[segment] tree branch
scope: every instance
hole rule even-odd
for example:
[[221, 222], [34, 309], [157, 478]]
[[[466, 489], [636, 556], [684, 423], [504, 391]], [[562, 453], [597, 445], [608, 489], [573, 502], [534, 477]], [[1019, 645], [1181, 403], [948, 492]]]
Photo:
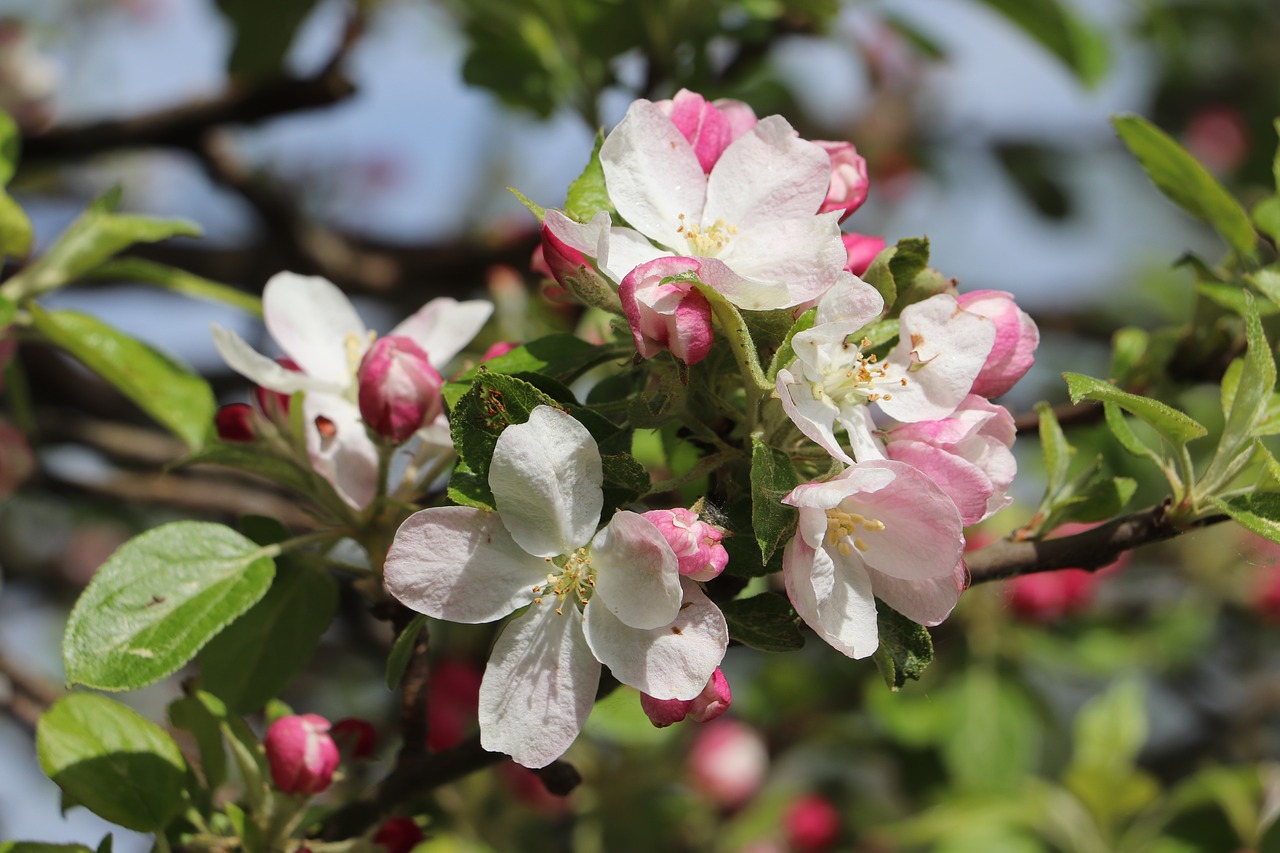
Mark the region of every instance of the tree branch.
[[1215, 515], [1185, 523], [1176, 522], [1169, 517], [1167, 502], [1106, 523], [1074, 535], [1035, 541], [1000, 540], [967, 555], [965, 561], [969, 570], [971, 585], [1028, 574], [1072, 568], [1094, 571], [1111, 564], [1123, 553], [1146, 544], [1167, 540], [1197, 528], [1228, 520], [1226, 515]]
[[34, 733], [40, 715], [59, 698], [62, 692], [52, 685], [14, 666], [4, 655], [0, 653], [0, 682], [7, 681], [10, 687], [8, 691], [0, 690], [0, 709], [4, 710], [31, 732]]

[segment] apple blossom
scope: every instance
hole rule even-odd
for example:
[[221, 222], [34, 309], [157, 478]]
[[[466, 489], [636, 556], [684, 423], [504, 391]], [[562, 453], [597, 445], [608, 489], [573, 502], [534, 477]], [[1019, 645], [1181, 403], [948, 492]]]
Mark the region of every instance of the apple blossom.
[[886, 248], [887, 242], [881, 237], [853, 233], [842, 234], [842, 240], [846, 248], [847, 258], [844, 269], [859, 277], [865, 273], [878, 254]]
[[728, 562], [728, 554], [721, 542], [724, 534], [720, 529], [700, 519], [698, 513], [684, 508], [650, 510], [642, 515], [655, 524], [677, 556], [680, 573], [700, 582], [706, 582], [722, 573]]
[[875, 597], [915, 622], [935, 626], [951, 612], [964, 586], [962, 522], [954, 503], [926, 475], [908, 465], [892, 461], [874, 461], [852, 466], [831, 480], [798, 485], [782, 502], [799, 509], [798, 530], [783, 552], [785, 588], [797, 612], [821, 638], [848, 657], [863, 658], [873, 654], [878, 644]]
[[[966, 397], [991, 348], [996, 333], [992, 322], [977, 314], [960, 310], [953, 296], [939, 294], [904, 308], [900, 316], [899, 342], [882, 362], [864, 350], [870, 342], [852, 343], [848, 337], [876, 316], [872, 302], [857, 302], [847, 311], [824, 311], [820, 302], [818, 320], [812, 328], [796, 334], [791, 342], [797, 358], [777, 374], [776, 387], [784, 409], [801, 431], [835, 458], [850, 464], [855, 459], [874, 459], [883, 457], [868, 406], [872, 403], [887, 416], [908, 423], [948, 417]], [[850, 457], [836, 437], [837, 428], [845, 429], [854, 452]]]
[[731, 704], [731, 693], [728, 681], [718, 666], [703, 691], [693, 700], [657, 699], [642, 692], [640, 700], [642, 709], [655, 727], [661, 728], [688, 719], [701, 723], [708, 722], [717, 718], [727, 711]]
[[413, 341], [407, 337], [388, 335], [377, 340], [364, 355], [358, 370], [358, 398], [361, 417], [375, 433], [397, 444], [404, 442], [426, 423], [432, 422], [443, 413], [442, 387], [445, 381], [430, 363], [426, 353]]
[[609, 198], [630, 228], [610, 226], [606, 213], [583, 225], [549, 211], [544, 224], [565, 244], [595, 259], [599, 269], [617, 283], [640, 264], [667, 255], [702, 258], [701, 278], [740, 308], [759, 310], [789, 307], [819, 296], [833, 284], [846, 259], [836, 220], [839, 214], [817, 214], [830, 182], [830, 160], [820, 147], [800, 139], [781, 116], [768, 116], [724, 150], [709, 174], [704, 173], [693, 147], [657, 104], [642, 99], [633, 104], [599, 150]]
[[640, 265], [624, 277], [618, 293], [624, 313], [631, 327], [637, 350], [642, 357], [650, 358], [667, 349], [687, 364], [696, 364], [707, 355], [713, 342], [712, 310], [709, 301], [693, 287], [702, 266], [697, 259], [682, 257], [661, 257]]
[[[303, 391], [306, 448], [314, 470], [331, 483], [342, 500], [357, 510], [369, 505], [377, 491], [378, 452], [366, 432], [356, 401], [358, 389], [357, 372], [362, 358], [377, 337], [365, 325], [343, 292], [325, 279], [282, 272], [269, 279], [263, 294], [264, 319], [270, 335], [297, 367], [293, 369], [253, 350], [236, 332], [214, 325], [214, 344], [229, 366], [264, 389], [287, 395]], [[492, 304], [484, 300], [461, 302], [448, 298], [435, 298], [393, 329], [391, 335], [410, 339], [437, 365], [445, 365], [474, 337], [493, 311]], [[449, 448], [447, 421], [442, 413], [420, 430], [426, 442]]]
[[752, 109], [743, 102], [724, 99], [708, 103], [700, 94], [682, 88], [672, 99], [655, 103], [680, 131], [692, 147], [704, 172], [709, 173], [727, 146], [752, 129], [758, 121]]
[[273, 782], [280, 791], [287, 794], [314, 794], [328, 789], [340, 760], [338, 748], [329, 734], [330, 722], [317, 714], [281, 716], [268, 728], [263, 744]]
[[1034, 320], [1017, 306], [1011, 294], [1002, 291], [984, 290], [962, 294], [957, 297], [957, 303], [962, 309], [988, 318], [995, 324], [996, 334], [992, 348], [972, 386], [972, 393], [994, 399], [1008, 392], [1029, 369], [1034, 361], [1034, 354], [1039, 342], [1039, 332]]
[[495, 445], [488, 478], [497, 512], [468, 507], [445, 507], [421, 510], [402, 524], [386, 558], [385, 577], [388, 592], [415, 611], [461, 623], [490, 622], [529, 604], [527, 611], [508, 624], [495, 644], [481, 684], [479, 714], [482, 747], [506, 753], [523, 766], [541, 768], [561, 755], [576, 737], [593, 703], [603, 663], [622, 682], [659, 698], [692, 699], [702, 691], [724, 654], [728, 639], [725, 618], [694, 583], [680, 580], [677, 557], [656, 527], [638, 514], [620, 510], [596, 533], [603, 507], [603, 469], [599, 450], [587, 430], [567, 413], [538, 405], [525, 423], [506, 427]]
[[819, 208], [819, 213], [838, 212], [842, 221], [863, 204], [867, 196], [869, 184], [866, 161], [858, 153], [851, 143], [843, 141], [837, 142], [817, 140], [813, 142], [827, 152], [830, 160], [830, 182], [826, 196]]

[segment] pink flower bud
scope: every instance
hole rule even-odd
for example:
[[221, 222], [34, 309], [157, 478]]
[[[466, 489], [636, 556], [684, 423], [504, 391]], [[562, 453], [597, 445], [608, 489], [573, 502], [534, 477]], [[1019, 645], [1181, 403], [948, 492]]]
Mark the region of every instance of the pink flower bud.
[[275, 786], [285, 794], [316, 794], [328, 788], [340, 759], [338, 748], [329, 734], [330, 722], [317, 714], [283, 716], [271, 725], [264, 740], [264, 747]]
[[441, 390], [445, 381], [431, 365], [425, 352], [410, 338], [399, 336], [387, 336], [377, 340], [365, 354], [358, 371], [358, 400], [361, 417], [377, 434], [398, 444], [405, 441], [424, 424], [435, 420], [443, 409]]
[[1011, 294], [1001, 291], [984, 290], [962, 294], [957, 297], [957, 302], [962, 309], [991, 319], [996, 325], [995, 343], [972, 387], [972, 393], [989, 398], [995, 398], [1007, 392], [1028, 370], [1034, 362], [1034, 353], [1039, 341], [1038, 328], [1032, 319], [1016, 305]]
[[800, 853], [821, 853], [832, 848], [839, 836], [841, 827], [839, 814], [830, 801], [818, 794], [808, 794], [793, 801], [787, 809], [784, 818], [784, 825], [790, 849]]
[[375, 730], [372, 724], [360, 718], [349, 717], [340, 720], [333, 724], [331, 735], [342, 751], [355, 759], [366, 759], [373, 755], [377, 739]]
[[841, 211], [841, 222], [865, 202], [868, 193], [869, 181], [866, 162], [851, 143], [814, 140], [815, 144], [821, 146], [828, 154], [831, 165], [831, 177], [827, 195], [819, 208], [818, 213]]
[[[291, 395], [256, 386], [255, 394], [259, 409], [271, 419], [278, 420], [286, 418], [289, 412]], [[284, 357], [280, 357], [275, 359], [279, 365], [293, 372], [302, 372], [300, 367], [294, 360]]]
[[[1092, 604], [1097, 588], [1106, 574], [1122, 570], [1130, 562], [1127, 551], [1110, 565], [1095, 571], [1073, 568], [1013, 577], [1006, 586], [1006, 593], [1011, 607], [1017, 616], [1027, 621], [1049, 623], [1065, 616], [1080, 614]], [[1089, 530], [1096, 524], [1070, 523], [1054, 529], [1053, 538], [1071, 535]]]
[[723, 532], [709, 523], [701, 521], [697, 513], [689, 509], [674, 508], [666, 510], [653, 510], [643, 513], [644, 517], [654, 523], [676, 554], [679, 562], [679, 572], [697, 581], [707, 581], [719, 575], [727, 565], [729, 555], [721, 543]]
[[736, 139], [754, 127], [757, 119], [748, 105], [737, 101], [720, 101], [710, 104], [699, 94], [682, 88], [672, 100], [656, 102], [692, 147], [704, 172], [709, 174], [723, 152]]
[[723, 714], [731, 706], [731, 693], [728, 682], [720, 668], [717, 667], [704, 690], [692, 700], [658, 699], [641, 692], [641, 707], [655, 727], [662, 728], [687, 718], [699, 723], [710, 722]]
[[[710, 303], [692, 287], [702, 266], [696, 259], [683, 257], [661, 257], [635, 267], [622, 281], [617, 294], [632, 330], [637, 350], [643, 358], [651, 358], [666, 348], [687, 364], [695, 364], [707, 355], [714, 339]], [[683, 280], [665, 281], [677, 275]]]
[[390, 853], [408, 853], [424, 839], [423, 831], [413, 819], [406, 817], [397, 817], [385, 821], [373, 836], [373, 842], [383, 847]]
[[693, 785], [722, 807], [733, 808], [742, 804], [753, 795], [760, 786], [768, 769], [769, 757], [763, 738], [755, 729], [734, 720], [721, 719], [700, 729], [689, 753], [688, 765]]
[[6, 498], [35, 471], [35, 458], [22, 432], [11, 425], [0, 421], [0, 500]]
[[858, 276], [862, 276], [866, 271], [879, 253], [885, 249], [887, 244], [883, 238], [855, 233], [842, 234], [843, 240], [848, 256], [844, 269]]
[[500, 341], [493, 344], [484, 352], [480, 359], [481, 362], [486, 362], [504, 355], [514, 349], [518, 348], [520, 344], [512, 342], [504, 342]]
[[248, 404], [240, 403], [234, 403], [220, 407], [215, 414], [215, 426], [217, 434], [222, 440], [230, 442], [251, 442], [255, 439], [255, 435], [252, 424], [252, 409]]

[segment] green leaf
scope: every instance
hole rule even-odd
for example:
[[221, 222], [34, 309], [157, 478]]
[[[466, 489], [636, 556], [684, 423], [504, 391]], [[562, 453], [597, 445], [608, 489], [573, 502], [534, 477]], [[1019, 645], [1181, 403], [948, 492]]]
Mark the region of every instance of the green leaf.
[[602, 454], [604, 509], [606, 514], [612, 509], [621, 508], [632, 503], [651, 489], [652, 482], [648, 472], [636, 458], [627, 452], [615, 454]]
[[408, 668], [418, 636], [426, 625], [426, 616], [419, 614], [414, 617], [396, 639], [387, 660], [386, 671], [386, 683], [389, 690], [394, 690], [399, 684]]
[[928, 630], [879, 601], [877, 608], [877, 617], [879, 644], [874, 656], [874, 660], [890, 690], [899, 690], [905, 683], [907, 679], [918, 680], [933, 658], [933, 646]]
[[1231, 364], [1223, 378], [1222, 395], [1225, 422], [1217, 450], [1205, 473], [1202, 481], [1212, 488], [1233, 477], [1253, 454], [1252, 444], [1269, 412], [1276, 381], [1276, 367], [1270, 343], [1264, 331], [1255, 300], [1248, 292], [1244, 293], [1247, 349], [1244, 357]]
[[104, 696], [88, 693], [71, 693], [60, 698], [41, 718], [37, 730], [37, 753], [42, 770], [74, 800], [109, 821], [137, 831], [150, 832], [164, 828], [181, 806], [186, 767], [176, 743], [159, 727], [128, 708]]
[[447, 383], [442, 392], [447, 405], [452, 408], [469, 389], [476, 376], [483, 372], [508, 375], [527, 374], [540, 374], [563, 383], [572, 382], [587, 370], [604, 361], [615, 357], [619, 354], [608, 347], [593, 345], [576, 336], [567, 334], [554, 334], [527, 343], [472, 369], [458, 379]]
[[930, 254], [930, 244], [928, 238], [905, 238], [898, 241], [893, 254], [888, 261], [889, 269], [900, 293], [908, 286], [926, 269]]
[[1075, 373], [1064, 373], [1072, 403], [1077, 403], [1084, 398], [1113, 403], [1149, 425], [1174, 445], [1179, 447], [1194, 439], [1205, 435], [1207, 431], [1205, 427], [1184, 413], [1153, 399], [1125, 392], [1102, 380]]
[[1126, 327], [1116, 331], [1112, 338], [1112, 351], [1109, 375], [1112, 381], [1120, 385], [1128, 384], [1145, 358], [1150, 345], [1150, 334], [1144, 329], [1136, 327]]
[[1092, 87], [1102, 79], [1109, 66], [1108, 48], [1104, 37], [1100, 31], [1084, 23], [1057, 0], [982, 0], [985, 4], [999, 13], [1046, 49], [1069, 69], [1086, 85]]
[[0, 294], [0, 337], [1, 339], [8, 326], [12, 323], [17, 311], [16, 304], [4, 296]]
[[177, 268], [139, 258], [130, 257], [110, 260], [93, 269], [87, 277], [99, 280], [116, 280], [155, 285], [164, 289], [207, 301], [227, 304], [259, 317], [263, 315], [261, 298], [233, 287], [201, 277]]
[[132, 338], [91, 316], [73, 311], [48, 312], [32, 302], [29, 306], [35, 328], [52, 343], [63, 349], [114, 386], [159, 423], [181, 438], [192, 449], [200, 448], [211, 430], [216, 406], [213, 394], [207, 382], [150, 346]]
[[338, 608], [338, 585], [328, 573], [309, 564], [303, 555], [287, 554], [277, 559], [275, 578], [265, 596], [209, 642], [200, 653], [200, 668], [204, 687], [224, 701], [231, 710], [241, 714], [256, 711], [281, 692], [306, 665], [320, 638], [331, 622]]
[[307, 471], [291, 460], [269, 455], [265, 449], [250, 444], [216, 443], [207, 446], [174, 463], [174, 467], [185, 467], [195, 465], [219, 465], [238, 469], [264, 478], [302, 495], [314, 495], [317, 489], [323, 489], [326, 482]]
[[586, 167], [579, 177], [570, 184], [567, 192], [565, 213], [574, 220], [584, 223], [589, 221], [600, 211], [613, 212], [613, 204], [606, 189], [603, 169], [600, 160], [599, 153], [605, 138], [603, 131], [598, 131], [595, 140], [591, 156]]
[[797, 509], [780, 502], [801, 482], [793, 464], [786, 454], [769, 446], [753, 436], [752, 441], [751, 485], [752, 503], [752, 525], [763, 563], [767, 563], [776, 549], [794, 534], [798, 516]]
[[1121, 138], [1162, 193], [1189, 213], [1211, 225], [1239, 255], [1245, 258], [1255, 258], [1256, 237], [1251, 221], [1242, 206], [1218, 183], [1215, 178], [1174, 140], [1146, 120], [1133, 114], [1114, 117], [1113, 122]]
[[1158, 792], [1151, 780], [1135, 769], [1136, 759], [1147, 738], [1146, 694], [1142, 684], [1134, 680], [1122, 680], [1086, 704], [1077, 715], [1074, 724], [1074, 753], [1064, 776], [1065, 784], [1104, 822], [1115, 817], [1134, 813], [1148, 803]]
[[798, 650], [804, 646], [805, 638], [799, 627], [800, 620], [786, 597], [776, 593], [766, 592], [744, 599], [738, 599], [723, 603], [720, 607], [728, 625], [730, 638], [758, 651], [781, 652]]
[[1048, 480], [1046, 495], [1053, 495], [1060, 491], [1065, 485], [1074, 449], [1068, 442], [1052, 408], [1046, 401], [1035, 404], [1035, 410], [1039, 415], [1039, 432]]
[[33, 842], [2, 842], [0, 846], [0, 853], [95, 853], [92, 849], [80, 844], [60, 844]]
[[1268, 269], [1262, 270], [1245, 277], [1269, 300], [1275, 304], [1280, 305], [1280, 271]]
[[30, 252], [33, 242], [33, 230], [28, 217], [18, 204], [4, 189], [0, 189], [0, 260], [6, 257], [13, 258], [25, 258]]
[[1274, 241], [1280, 241], [1280, 193], [1265, 198], [1255, 204], [1252, 211], [1252, 219], [1259, 230], [1266, 234]]
[[492, 506], [493, 500], [487, 486], [489, 466], [498, 437], [507, 426], [526, 422], [533, 409], [542, 404], [563, 409], [554, 399], [528, 382], [513, 377], [482, 370], [477, 373], [470, 389], [459, 400], [450, 413], [451, 436], [460, 458], [483, 486], [483, 491], [479, 498]]
[[195, 738], [200, 757], [200, 767], [205, 784], [213, 792], [226, 781], [226, 755], [221, 728], [221, 718], [211, 713], [206, 705], [194, 696], [182, 696], [170, 703], [168, 710], [169, 720], [174, 727], [187, 731]]
[[863, 281], [872, 286], [880, 293], [887, 308], [894, 306], [897, 299], [897, 285], [889, 266], [897, 251], [896, 245], [884, 249], [876, 256], [861, 277]]
[[796, 335], [811, 328], [814, 324], [816, 317], [816, 308], [804, 312], [794, 323], [786, 335], [782, 343], [775, 352], [765, 376], [770, 382], [774, 381], [779, 370], [788, 367], [795, 360], [796, 356], [793, 346], [793, 340]]
[[0, 111], [0, 186], [7, 185], [15, 174], [20, 157], [21, 141], [21, 131], [17, 124], [7, 113]]
[[535, 216], [539, 223], [543, 222], [545, 218], [545, 208], [539, 206], [518, 190], [509, 186], [507, 188], [517, 199], [521, 204]]
[[10, 292], [26, 297], [34, 297], [80, 278], [125, 248], [140, 242], [155, 242], [178, 236], [198, 237], [202, 233], [196, 224], [180, 219], [164, 219], [135, 215], [116, 214], [113, 210], [119, 199], [118, 193], [108, 193], [96, 200], [68, 227], [42, 256], [15, 275], [5, 284]]
[[234, 33], [233, 48], [228, 61], [228, 73], [233, 77], [254, 79], [270, 76], [280, 72], [297, 31], [315, 4], [316, 0], [277, 0], [264, 4], [255, 0], [218, 0], [217, 5]]
[[1258, 492], [1222, 500], [1214, 497], [1208, 498], [1212, 504], [1250, 531], [1271, 541], [1280, 543], [1280, 492]]
[[265, 595], [275, 572], [271, 556], [277, 549], [263, 548], [230, 528], [208, 522], [176, 522], [147, 531], [124, 544], [102, 565], [73, 608], [67, 626], [62, 649], [69, 682], [107, 690], [133, 690], [162, 679], [189, 661], [211, 638]]
[[1106, 424], [1113, 435], [1124, 449], [1137, 457], [1150, 459], [1160, 464], [1164, 464], [1159, 448], [1150, 446], [1141, 439], [1126, 420], [1124, 415], [1116, 404], [1108, 402], [1104, 404], [1104, 412]]
[[[1201, 282], [1194, 285], [1197, 291], [1215, 304], [1242, 316], [1247, 312], [1247, 304], [1250, 294], [1235, 283]], [[1255, 309], [1263, 316], [1272, 316], [1280, 312], [1280, 306], [1270, 302], [1264, 302]]]
[[943, 759], [956, 787], [967, 794], [1015, 795], [1037, 765], [1040, 742], [1040, 726], [1035, 709], [1024, 693], [1012, 681], [1000, 677], [991, 669], [979, 666], [969, 669], [951, 698], [954, 705], [953, 716], [948, 722], [942, 748]]

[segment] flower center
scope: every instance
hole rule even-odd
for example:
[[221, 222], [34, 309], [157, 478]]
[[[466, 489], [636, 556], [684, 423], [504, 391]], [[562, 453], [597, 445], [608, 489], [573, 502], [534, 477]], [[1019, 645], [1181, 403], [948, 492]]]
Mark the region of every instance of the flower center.
[[591, 564], [589, 551], [584, 547], [568, 555], [555, 558], [546, 558], [548, 562], [556, 566], [558, 570], [548, 573], [545, 584], [533, 587], [534, 603], [541, 604], [545, 598], [550, 597], [557, 599], [556, 609], [557, 615], [563, 615], [565, 601], [570, 600], [577, 606], [585, 606], [590, 599], [594, 589], [595, 579], [595, 571]]
[[686, 215], [682, 213], [678, 215], [679, 222], [677, 233], [683, 234], [689, 246], [691, 255], [695, 257], [715, 257], [728, 247], [732, 239], [738, 232], [737, 226], [726, 224], [723, 218], [717, 219], [713, 225], [705, 227], [686, 221]]
[[861, 552], [867, 550], [867, 542], [859, 535], [859, 528], [868, 533], [883, 531], [886, 526], [882, 521], [865, 517], [859, 513], [837, 507], [825, 510], [828, 520], [827, 534], [825, 543], [827, 547], [834, 546], [842, 556], [849, 556], [854, 548]]
[[844, 341], [841, 357], [835, 358], [819, 381], [812, 383], [813, 396], [817, 399], [831, 399], [841, 406], [850, 406], [892, 399], [892, 394], [885, 388], [904, 387], [909, 383], [905, 376], [896, 378], [890, 377], [888, 371], [877, 364], [877, 357], [874, 353], [863, 355], [862, 348], [871, 346], [870, 340], [864, 338], [858, 346]]

